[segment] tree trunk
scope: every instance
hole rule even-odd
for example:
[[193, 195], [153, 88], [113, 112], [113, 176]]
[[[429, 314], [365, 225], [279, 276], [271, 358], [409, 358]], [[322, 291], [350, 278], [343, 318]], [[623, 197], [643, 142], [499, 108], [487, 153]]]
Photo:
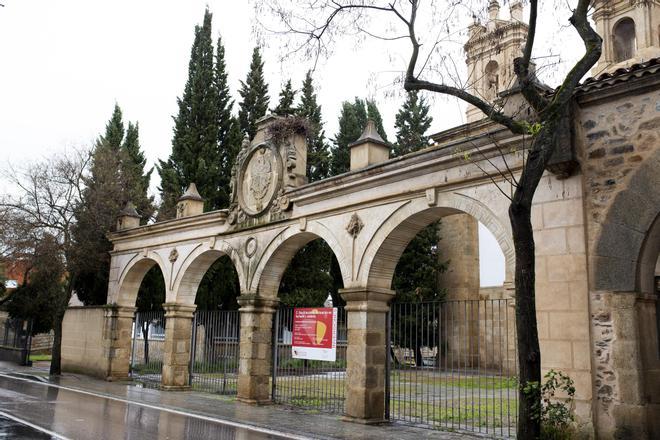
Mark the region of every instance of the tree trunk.
[[62, 333], [62, 325], [64, 314], [58, 314], [56, 317], [53, 329], [54, 331], [54, 336], [52, 349], [51, 356], [51, 361], [49, 373], [51, 375], [61, 375], [61, 355]]
[[141, 328], [143, 337], [144, 349], [144, 364], [147, 365], [149, 364], [149, 342], [148, 337], [149, 321], [143, 321], [141, 324]]
[[[535, 301], [535, 248], [531, 218], [531, 203], [516, 203], [515, 198], [509, 210], [516, 255], [515, 275], [516, 307], [516, 321], [519, 368], [519, 397], [517, 431], [517, 439], [522, 440], [535, 440], [539, 438], [541, 430], [539, 409], [540, 401], [541, 361], [538, 337]], [[525, 385], [534, 383], [538, 385], [532, 392], [523, 392]]]

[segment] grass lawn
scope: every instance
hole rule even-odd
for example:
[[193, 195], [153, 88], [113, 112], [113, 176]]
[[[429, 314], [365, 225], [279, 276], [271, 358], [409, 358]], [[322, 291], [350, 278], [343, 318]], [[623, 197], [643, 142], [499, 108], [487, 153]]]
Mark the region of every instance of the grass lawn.
[[41, 361], [51, 361], [51, 355], [49, 354], [30, 354], [29, 356], [29, 360], [34, 362]]

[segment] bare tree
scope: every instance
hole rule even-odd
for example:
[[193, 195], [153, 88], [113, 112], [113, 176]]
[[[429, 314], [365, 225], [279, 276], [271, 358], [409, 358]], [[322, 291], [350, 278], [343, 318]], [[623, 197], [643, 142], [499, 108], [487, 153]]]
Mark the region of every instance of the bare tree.
[[74, 150], [69, 152], [29, 164], [19, 169], [10, 167], [3, 174], [10, 187], [16, 189], [11, 194], [3, 195], [0, 201], [0, 233], [2, 237], [1, 251], [6, 257], [31, 259], [36, 253], [40, 242], [46, 238], [56, 243], [60, 256], [64, 262], [66, 274], [63, 280], [63, 294], [53, 302], [54, 339], [50, 374], [61, 374], [61, 352], [62, 322], [66, 308], [72, 294], [73, 274], [70, 269], [72, 248], [72, 239], [71, 234], [74, 223], [74, 213], [81, 198], [84, 176], [90, 157], [87, 151]]
[[[504, 113], [502, 106], [468, 91], [470, 82], [478, 78], [461, 79], [446, 43], [454, 39], [450, 24], [461, 24], [461, 14], [484, 10], [485, 2], [448, 0], [444, 1], [400, 0], [310, 0], [304, 1], [264, 0], [255, 2], [259, 17], [275, 17], [277, 30], [264, 25], [267, 30], [286, 35], [286, 55], [301, 54], [317, 59], [331, 54], [333, 43], [345, 36], [381, 39], [392, 46], [407, 42], [410, 51], [401, 81], [406, 91], [421, 90], [455, 97], [479, 109], [491, 120], [506, 127], [513, 133], [530, 136], [522, 170], [518, 176], [511, 173], [508, 180], [515, 189], [510, 199], [509, 213], [516, 255], [515, 266], [516, 313], [520, 387], [517, 432], [519, 439], [537, 439], [540, 435], [540, 419], [533, 416], [540, 403], [540, 392], [523, 392], [526, 385], [541, 382], [541, 367], [535, 304], [535, 246], [531, 220], [531, 207], [534, 193], [555, 149], [562, 122], [569, 113], [569, 108], [576, 86], [600, 58], [602, 41], [588, 21], [590, 0], [578, 0], [567, 19], [584, 44], [584, 53], [561, 80], [561, 85], [548, 96], [539, 90], [533, 70], [533, 51], [537, 32], [539, 4], [537, 0], [529, 0], [529, 25], [526, 44], [511, 66], [525, 100], [535, 113], [535, 124]], [[421, 22], [425, 23], [424, 30], [420, 32]]]

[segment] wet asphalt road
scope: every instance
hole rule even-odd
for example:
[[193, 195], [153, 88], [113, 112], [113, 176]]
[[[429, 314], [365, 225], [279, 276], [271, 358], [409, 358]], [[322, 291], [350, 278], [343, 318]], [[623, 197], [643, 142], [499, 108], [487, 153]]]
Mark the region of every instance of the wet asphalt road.
[[[240, 427], [199, 416], [179, 414], [165, 409], [130, 403], [62, 388], [44, 383], [38, 383], [0, 376], [0, 438], [47, 439], [51, 438], [104, 440], [109, 439], [138, 439], [142, 440], [155, 439], [224, 439], [239, 440], [284, 439], [288, 437], [245, 427]], [[43, 432], [26, 425], [42, 428]]]

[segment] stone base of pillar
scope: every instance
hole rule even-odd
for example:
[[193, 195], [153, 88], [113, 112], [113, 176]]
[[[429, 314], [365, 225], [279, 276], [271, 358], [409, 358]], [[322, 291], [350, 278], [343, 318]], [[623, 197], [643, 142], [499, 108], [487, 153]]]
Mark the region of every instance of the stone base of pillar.
[[132, 331], [135, 307], [129, 307], [113, 304], [106, 307], [104, 319], [104, 355], [107, 360], [107, 364], [106, 381], [112, 381], [125, 380], [129, 379], [130, 358], [131, 352]]
[[345, 310], [347, 311], [348, 327], [347, 369], [346, 386], [345, 420], [366, 424], [374, 424], [385, 423], [385, 379], [387, 318], [388, 304], [395, 292], [389, 289], [363, 288], [351, 288], [339, 290], [346, 303]]
[[271, 389], [270, 385], [272, 348], [272, 320], [279, 301], [275, 298], [265, 298], [252, 294], [246, 294], [238, 297], [238, 302], [240, 306], [240, 345], [239, 366], [237, 390], [237, 400], [245, 403], [262, 405], [271, 403]]
[[163, 306], [166, 321], [165, 330], [164, 353], [161, 384], [162, 389], [171, 391], [180, 390], [186, 390], [190, 389], [190, 381], [189, 370], [191, 351], [192, 324], [193, 316], [196, 306], [192, 305], [173, 303], [165, 303]]

